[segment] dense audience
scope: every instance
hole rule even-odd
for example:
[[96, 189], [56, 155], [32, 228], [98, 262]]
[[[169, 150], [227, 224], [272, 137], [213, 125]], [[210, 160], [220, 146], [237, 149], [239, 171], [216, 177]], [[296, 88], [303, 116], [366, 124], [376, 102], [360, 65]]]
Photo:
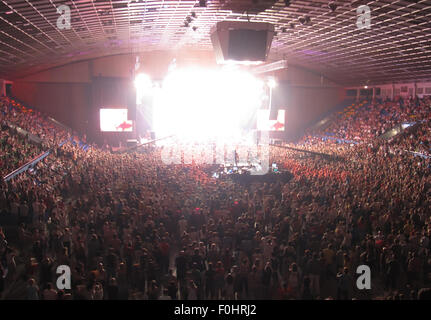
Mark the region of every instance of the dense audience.
[[[431, 98], [426, 96], [422, 99], [409, 97], [408, 99], [398, 98], [394, 101], [388, 101], [374, 100], [370, 103], [363, 101], [347, 108], [344, 112], [335, 113], [327, 126], [316, 128], [318, 129], [308, 130], [299, 143], [305, 148], [309, 150], [335, 154], [339, 154], [351, 149], [352, 142], [357, 143], [365, 143], [373, 140], [401, 123], [407, 123], [425, 121], [429, 121], [431, 117], [430, 108], [431, 102]], [[324, 136], [331, 138], [325, 141], [321, 140]], [[336, 139], [344, 139], [344, 143], [340, 143]]]
[[17, 131], [16, 123], [23, 124], [21, 121], [15, 122], [17, 115], [22, 113], [17, 111], [7, 98], [2, 98], [0, 101], [0, 120], [1, 124], [0, 133], [0, 173], [2, 177], [24, 164], [42, 152], [42, 146], [30, 141], [27, 136], [25, 136]]
[[[340, 154], [345, 158], [341, 161], [278, 147], [270, 147], [270, 160], [294, 175], [289, 182], [238, 184], [229, 179], [213, 178], [210, 164], [167, 164], [162, 161], [163, 150], [159, 148], [138, 152], [113, 154], [94, 147], [84, 151], [70, 142], [58, 148], [35, 168], [1, 185], [0, 198], [3, 220], [7, 220], [0, 232], [0, 290], [6, 298], [20, 281], [25, 288], [24, 295], [18, 298], [34, 300], [91, 299], [391, 299], [399, 300], [422, 299], [431, 285], [431, 269], [430, 160], [405, 151], [426, 150], [430, 132], [425, 124], [412, 135], [400, 135], [389, 141], [375, 138], [391, 127], [414, 116], [418, 120], [428, 119], [430, 104], [428, 99], [412, 99], [405, 102], [388, 102], [370, 105], [356, 111], [357, 116], [331, 122], [330, 128], [342, 138], [358, 140], [359, 144], [310, 143], [310, 150]], [[14, 116], [16, 124], [56, 145], [68, 133], [44, 128], [45, 123], [39, 114], [26, 124], [26, 116], [19, 114]], [[356, 288], [356, 267], [365, 264], [371, 268], [373, 289], [361, 291]], [[56, 285], [56, 268], [59, 264], [71, 267], [72, 290], [59, 290]], [[369, 129], [359, 130], [366, 123]]]

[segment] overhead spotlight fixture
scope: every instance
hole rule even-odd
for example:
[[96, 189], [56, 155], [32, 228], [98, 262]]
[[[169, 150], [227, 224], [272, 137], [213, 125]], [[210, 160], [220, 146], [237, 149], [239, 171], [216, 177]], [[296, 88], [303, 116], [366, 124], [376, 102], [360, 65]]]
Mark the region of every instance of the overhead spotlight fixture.
[[285, 6], [288, 6], [286, 7], [290, 6], [291, 2], [290, 0], [284, 0]]
[[370, 81], [371, 80], [367, 80], [364, 87], [366, 89], [368, 89], [368, 85]]
[[207, 0], [200, 0], [199, 2], [199, 6], [202, 7], [206, 7], [207, 6], [206, 1]]
[[337, 4], [334, 2], [330, 2], [328, 5], [329, 9], [333, 12], [335, 12], [337, 8]]

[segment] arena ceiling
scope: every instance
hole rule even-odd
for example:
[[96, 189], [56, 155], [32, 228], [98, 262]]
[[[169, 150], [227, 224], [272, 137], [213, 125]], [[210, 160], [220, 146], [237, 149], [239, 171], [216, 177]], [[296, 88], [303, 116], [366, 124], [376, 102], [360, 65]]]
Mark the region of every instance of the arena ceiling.
[[[378, 0], [374, 1], [284, 0], [153, 0], [0, 0], [0, 78], [14, 78], [41, 70], [75, 61], [116, 54], [158, 50], [192, 49], [213, 50], [209, 35], [210, 29], [216, 22], [224, 20], [244, 20], [269, 22], [275, 24], [276, 32], [270, 54], [271, 60], [286, 59], [289, 63], [303, 66], [322, 74], [344, 85], [355, 85], [431, 79], [431, 0]], [[369, 29], [357, 29], [358, 14], [356, 10], [361, 5], [368, 5], [371, 10], [371, 25]], [[63, 4], [71, 8], [71, 28], [62, 30], [56, 26], [60, 16], [56, 8]], [[332, 1], [337, 7], [334, 12], [327, 6]]]

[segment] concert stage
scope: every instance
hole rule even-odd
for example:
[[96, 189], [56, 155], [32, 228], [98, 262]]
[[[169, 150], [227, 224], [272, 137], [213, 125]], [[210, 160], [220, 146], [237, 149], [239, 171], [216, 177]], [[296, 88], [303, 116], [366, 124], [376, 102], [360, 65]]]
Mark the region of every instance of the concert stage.
[[258, 170], [259, 164], [239, 164], [236, 166], [229, 164], [225, 165], [220, 165], [217, 170], [213, 173], [213, 177], [221, 179], [230, 179], [235, 182], [241, 184], [264, 183], [274, 183], [278, 182], [287, 183], [293, 178], [293, 174], [288, 171], [274, 171], [273, 167], [268, 173], [264, 174], [252, 174], [253, 170]]

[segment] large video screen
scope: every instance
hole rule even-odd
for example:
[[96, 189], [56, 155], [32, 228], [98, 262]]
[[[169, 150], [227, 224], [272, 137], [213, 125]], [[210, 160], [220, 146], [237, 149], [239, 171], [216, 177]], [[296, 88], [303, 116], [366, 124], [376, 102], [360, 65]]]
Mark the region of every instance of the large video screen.
[[100, 130], [103, 132], [133, 132], [133, 121], [128, 119], [128, 110], [126, 109], [100, 108]]
[[257, 130], [264, 131], [284, 131], [285, 129], [285, 110], [280, 110], [279, 108], [277, 115], [277, 119], [275, 120], [269, 120], [270, 112], [268, 109], [259, 109], [257, 115]]

